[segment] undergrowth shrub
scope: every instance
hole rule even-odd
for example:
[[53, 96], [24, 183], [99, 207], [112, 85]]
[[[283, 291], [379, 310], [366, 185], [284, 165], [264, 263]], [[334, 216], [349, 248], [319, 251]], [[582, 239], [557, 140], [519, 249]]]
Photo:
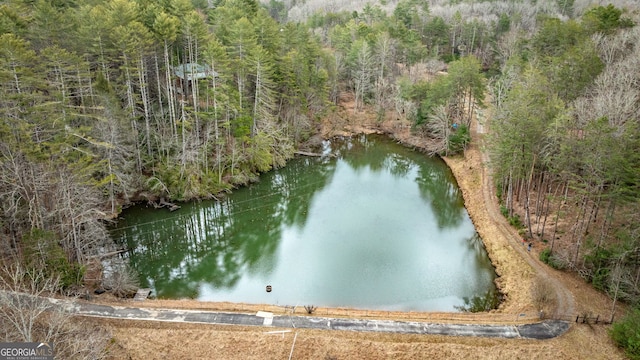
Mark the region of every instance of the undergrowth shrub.
[[461, 306], [455, 306], [455, 308], [461, 311], [466, 312], [482, 312], [497, 309], [502, 301], [502, 294], [498, 291], [492, 290], [488, 290], [485, 294], [481, 295], [477, 295], [471, 298], [463, 298], [465, 305]]
[[566, 266], [565, 265], [561, 260], [554, 256], [554, 255], [550, 248], [545, 248], [545, 249], [541, 251], [539, 255], [539, 259], [544, 263], [550, 266], [555, 269], [559, 270], [563, 270]]
[[23, 262], [30, 271], [43, 271], [47, 278], [58, 278], [59, 280], [61, 289], [66, 289], [73, 285], [81, 284], [84, 276], [85, 268], [76, 262], [69, 261], [65, 252], [59, 244], [59, 240], [54, 232], [34, 229], [23, 238]]
[[610, 330], [610, 335], [616, 344], [618, 346], [624, 350], [628, 358], [635, 360], [640, 360], [640, 309], [635, 309], [619, 321], [613, 324]]
[[508, 217], [509, 224], [514, 227], [516, 228], [520, 228], [524, 226], [523, 225], [519, 215], [517, 214], [512, 215], [514, 216]]

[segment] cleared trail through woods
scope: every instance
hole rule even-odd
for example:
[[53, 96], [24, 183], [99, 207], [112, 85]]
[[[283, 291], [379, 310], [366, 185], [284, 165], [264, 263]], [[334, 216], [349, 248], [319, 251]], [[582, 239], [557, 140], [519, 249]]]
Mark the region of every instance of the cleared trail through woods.
[[516, 230], [508, 223], [506, 218], [501, 214], [492, 175], [489, 169], [489, 157], [485, 145], [485, 136], [488, 126], [482, 123], [474, 116], [471, 130], [472, 134], [472, 142], [471, 147], [480, 152], [482, 160], [482, 189], [485, 207], [487, 213], [498, 229], [509, 241], [509, 243], [516, 252], [532, 267], [534, 271], [552, 287], [556, 296], [556, 308], [554, 314], [548, 314], [552, 317], [572, 316], [575, 312], [575, 301], [572, 293], [552, 272], [557, 270], [552, 269], [535, 258], [534, 253], [527, 251], [526, 246], [521, 246], [521, 237]]

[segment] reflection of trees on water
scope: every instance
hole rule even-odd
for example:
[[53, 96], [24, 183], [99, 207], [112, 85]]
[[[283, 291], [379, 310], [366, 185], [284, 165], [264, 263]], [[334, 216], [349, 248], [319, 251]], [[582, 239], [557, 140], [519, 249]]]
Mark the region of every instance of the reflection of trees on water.
[[[231, 286], [237, 281], [239, 264], [237, 251], [231, 247], [216, 234], [222, 231], [217, 225], [225, 223], [224, 206], [212, 206], [203, 211], [198, 211], [202, 204], [195, 203], [190, 206], [184, 206], [179, 212], [187, 215], [177, 216], [173, 213], [162, 220], [157, 218], [167, 213], [156, 214], [156, 220], [146, 225], [140, 225], [122, 230], [120, 238], [124, 240], [130, 250], [128, 254], [130, 263], [143, 275], [143, 285], [152, 285], [161, 297], [197, 297], [199, 285], [193, 279], [205, 280], [216, 286]], [[223, 212], [222, 219], [215, 218], [215, 213]]]
[[377, 136], [370, 135], [366, 136], [362, 135], [357, 137], [347, 139], [340, 141], [335, 141], [334, 145], [338, 153], [349, 151], [349, 156], [342, 159], [357, 172], [367, 168], [374, 172], [387, 171], [396, 177], [405, 177], [412, 169], [415, 165], [415, 162], [404, 154], [406, 149], [400, 146], [394, 151], [390, 151], [389, 145], [391, 145], [390, 140]]
[[469, 248], [473, 250], [473, 251], [477, 253], [481, 253], [482, 257], [479, 261], [488, 261], [488, 257], [485, 251], [484, 250], [484, 244], [481, 237], [480, 236], [476, 231], [469, 239], [468, 244]]
[[399, 146], [391, 152], [387, 146], [380, 146], [381, 141], [390, 144], [388, 139], [375, 136], [358, 136], [335, 145], [338, 150], [349, 149], [349, 157], [343, 160], [357, 170], [365, 168], [375, 171], [385, 170], [397, 177], [405, 177], [413, 170], [417, 169], [417, 176], [416, 180], [421, 196], [431, 207], [440, 228], [449, 228], [459, 226], [463, 218], [463, 204], [460, 192], [451, 175], [443, 164], [437, 164], [435, 160], [425, 159], [423, 155]]
[[[115, 231], [113, 236], [125, 242], [130, 250], [128, 254], [130, 262], [143, 276], [143, 283], [154, 287], [160, 297], [180, 298], [185, 297], [197, 297], [201, 283], [206, 283], [218, 288], [232, 288], [245, 272], [269, 272], [275, 264], [275, 256], [281, 237], [282, 224], [305, 226], [312, 195], [327, 184], [335, 168], [335, 161], [330, 162], [322, 159], [303, 158], [293, 162], [285, 168], [265, 174], [260, 185], [239, 189], [232, 198], [223, 198], [218, 202], [206, 201], [186, 204], [176, 213], [154, 212], [147, 224], [137, 225]], [[138, 214], [138, 221], [144, 223], [143, 215]], [[318, 161], [320, 165], [310, 166], [311, 161]]]
[[[325, 187], [335, 169], [335, 163], [322, 162], [318, 165], [311, 166], [310, 162], [322, 160], [305, 158], [291, 163], [284, 169], [277, 170], [264, 175], [259, 186], [242, 189], [234, 199], [235, 211], [233, 211], [235, 218], [230, 228], [233, 234], [231, 238], [232, 242], [239, 247], [243, 262], [251, 272], [260, 263], [262, 272], [269, 272], [275, 263], [273, 258], [281, 238], [282, 225], [295, 225], [303, 227], [307, 220], [311, 199], [316, 192]], [[263, 265], [270, 265], [266, 269]]]
[[474, 232], [473, 236], [469, 238], [468, 242], [468, 246], [471, 251], [475, 256], [475, 261], [478, 265], [479, 268], [486, 269], [493, 269], [482, 239], [478, 233]]
[[442, 168], [436, 168], [432, 166], [420, 166], [416, 180], [420, 190], [421, 197], [430, 204], [433, 213], [440, 228], [449, 228], [459, 226], [463, 218], [463, 203], [460, 192], [448, 173]]
[[340, 153], [348, 151], [349, 155], [342, 160], [349, 164], [357, 173], [367, 168], [374, 172], [378, 172], [384, 169], [391, 171], [394, 164], [389, 160], [391, 155], [387, 146], [379, 146], [381, 138], [374, 136], [367, 137], [363, 135], [346, 139], [343, 141], [335, 141], [334, 146], [338, 153]]
[[[491, 282], [490, 290], [489, 294], [493, 294], [496, 288], [492, 281], [495, 277], [495, 273], [492, 266], [489, 258], [484, 246], [482, 239], [478, 233], [476, 231], [467, 241], [467, 245], [470, 251], [467, 253], [469, 257], [463, 260], [473, 262], [473, 268], [478, 269], [476, 272], [472, 272], [467, 276], [475, 277], [471, 283], [478, 284], [478, 289], [487, 289], [487, 282]], [[482, 294], [476, 293], [476, 295], [484, 295]]]
[[[214, 202], [206, 201], [184, 204], [181, 209], [173, 213], [140, 209], [124, 216], [135, 221], [137, 225], [118, 224], [123, 229], [114, 231], [114, 238], [120, 238], [131, 249], [128, 254], [131, 264], [144, 276], [142, 284], [154, 287], [160, 297], [198, 297], [201, 284], [205, 283], [217, 288], [233, 288], [244, 273], [267, 274], [275, 268], [277, 250], [281, 240], [283, 226], [303, 228], [306, 224], [314, 195], [329, 183], [335, 171], [337, 162], [336, 158], [318, 158], [304, 157], [292, 161], [284, 168], [263, 174], [260, 184], [239, 189], [233, 195]], [[376, 172], [385, 170], [397, 177], [415, 176], [421, 196], [429, 203], [441, 228], [459, 225], [463, 218], [462, 203], [458, 190], [443, 165], [425, 159], [423, 155], [393, 144], [385, 138], [363, 136], [336, 142], [330, 143], [334, 154], [349, 153], [343, 160], [357, 171], [367, 169]]]
[[281, 211], [280, 219], [282, 223], [289, 226], [294, 225], [303, 227], [306, 223], [313, 196], [330, 182], [336, 168], [336, 161], [325, 158], [302, 158], [287, 165], [286, 171], [281, 170], [266, 175], [274, 179], [270, 181], [273, 185], [272, 193], [278, 192], [282, 194]]

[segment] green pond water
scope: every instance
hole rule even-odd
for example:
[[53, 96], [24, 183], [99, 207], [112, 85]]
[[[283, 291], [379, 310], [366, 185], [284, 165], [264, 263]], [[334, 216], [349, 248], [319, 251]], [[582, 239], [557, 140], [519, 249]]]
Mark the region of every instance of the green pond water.
[[450, 171], [440, 159], [432, 159], [378, 136], [359, 136], [325, 142], [322, 152], [333, 156], [296, 158], [285, 167], [262, 175], [258, 183], [237, 190], [219, 201], [203, 201], [181, 204], [181, 209], [173, 212], [138, 206], [125, 210], [111, 235], [130, 250], [125, 255], [141, 277], [141, 286], [151, 288], [159, 298], [191, 298], [209, 301], [223, 301], [285, 305], [307, 305], [407, 311], [455, 311], [467, 298], [493, 291], [495, 274], [484, 248], [464, 207], [461, 194]]

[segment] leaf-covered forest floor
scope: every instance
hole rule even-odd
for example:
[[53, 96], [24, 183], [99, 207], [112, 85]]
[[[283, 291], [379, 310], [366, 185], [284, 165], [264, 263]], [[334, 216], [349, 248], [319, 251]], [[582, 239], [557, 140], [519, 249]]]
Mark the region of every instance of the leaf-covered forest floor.
[[[185, 359], [189, 358], [244, 359], [446, 359], [455, 358], [484, 359], [625, 359], [607, 335], [608, 327], [604, 325], [574, 324], [567, 333], [557, 338], [543, 341], [462, 337], [385, 334], [297, 329], [285, 334], [270, 334], [265, 327], [219, 326], [198, 324], [111, 320], [98, 320], [111, 329], [113, 336], [110, 359]], [[522, 244], [516, 230], [508, 226], [500, 213], [482, 150], [482, 136], [477, 130], [487, 119], [475, 119], [472, 126], [473, 142], [464, 155], [444, 159], [454, 174], [463, 193], [466, 207], [482, 239], [499, 276], [497, 282], [506, 299], [499, 309], [488, 313], [471, 314], [453, 313], [403, 313], [318, 308], [313, 315], [320, 316], [371, 318], [434, 322], [479, 323], [510, 323], [535, 321], [539, 317], [540, 303], [532, 294], [545, 288], [546, 303], [542, 306], [545, 316], [573, 319], [578, 315], [588, 314], [606, 319], [610, 317], [611, 301], [575, 275], [550, 269], [537, 259], [542, 243], [535, 243], [530, 253]], [[425, 148], [425, 140], [410, 134], [410, 123], [390, 112], [384, 121], [377, 121], [374, 112], [355, 111], [349, 98], [342, 98], [336, 112], [322, 123], [322, 137], [363, 133], [384, 133], [417, 150]], [[149, 300], [142, 302], [117, 301], [98, 297], [95, 301], [128, 306], [253, 312], [261, 310], [279, 314], [292, 313], [290, 308], [241, 304], [200, 302], [193, 300]], [[305, 314], [301, 307], [294, 310], [298, 315]]]

